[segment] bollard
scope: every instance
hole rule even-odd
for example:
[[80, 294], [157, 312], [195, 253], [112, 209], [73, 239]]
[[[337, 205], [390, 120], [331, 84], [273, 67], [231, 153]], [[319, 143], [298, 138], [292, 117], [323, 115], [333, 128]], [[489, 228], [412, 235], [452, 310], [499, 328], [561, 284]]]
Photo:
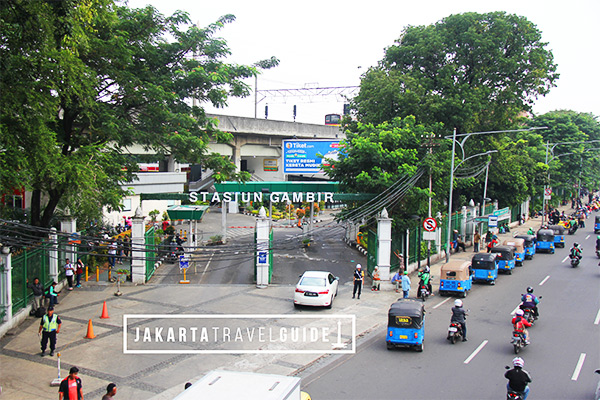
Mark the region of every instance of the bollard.
[[89, 277], [89, 273], [88, 266], [86, 266], [85, 269], [85, 282], [88, 282]]
[[99, 279], [100, 271], [98, 266], [96, 266], [96, 282], [99, 282]]
[[186, 240], [187, 240], [187, 230], [184, 230], [184, 232], [183, 239]]
[[108, 270], [108, 280], [110, 283], [111, 279], [111, 276], [112, 268], [109, 267]]

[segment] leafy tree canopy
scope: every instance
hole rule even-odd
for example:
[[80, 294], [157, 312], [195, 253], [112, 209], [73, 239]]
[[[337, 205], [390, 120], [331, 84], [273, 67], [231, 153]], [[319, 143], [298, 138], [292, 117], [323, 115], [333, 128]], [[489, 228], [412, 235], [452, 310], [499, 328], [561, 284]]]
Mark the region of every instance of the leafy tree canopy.
[[521, 112], [530, 110], [536, 98], [547, 94], [558, 78], [552, 54], [541, 40], [541, 33], [534, 24], [523, 17], [502, 12], [480, 14], [471, 12], [449, 16], [437, 23], [427, 26], [407, 26], [395, 44], [386, 49], [384, 57], [377, 66], [364, 73], [359, 94], [352, 103], [360, 121], [377, 124], [398, 117], [414, 115], [419, 123], [433, 123], [442, 122], [448, 129], [457, 128], [458, 133], [504, 129], [510, 126]]
[[69, 207], [74, 212], [99, 215], [103, 206], [119, 209], [123, 191], [120, 184], [131, 180], [136, 169], [133, 159], [127, 156], [127, 147], [136, 143], [161, 156], [171, 155], [181, 162], [199, 163], [215, 171], [216, 180], [247, 178], [244, 173], [236, 173], [234, 165], [227, 159], [209, 152], [208, 141], [228, 142], [232, 136], [218, 130], [215, 121], [207, 118], [202, 107], [189, 105], [186, 99], [194, 98], [218, 106], [225, 106], [229, 96], [247, 96], [250, 89], [242, 80], [256, 75], [259, 68], [270, 68], [279, 62], [274, 58], [257, 62], [252, 66], [225, 63], [224, 59], [230, 54], [226, 42], [215, 34], [235, 18], [229, 14], [203, 29], [197, 28], [183, 11], [165, 17], [152, 7], [132, 9], [118, 5], [111, 0], [74, 0], [52, 1], [4, 0], [0, 4], [0, 90], [3, 94], [3, 105], [0, 116], [0, 188], [3, 193], [22, 187], [32, 191], [31, 223], [48, 227], [57, 208]]

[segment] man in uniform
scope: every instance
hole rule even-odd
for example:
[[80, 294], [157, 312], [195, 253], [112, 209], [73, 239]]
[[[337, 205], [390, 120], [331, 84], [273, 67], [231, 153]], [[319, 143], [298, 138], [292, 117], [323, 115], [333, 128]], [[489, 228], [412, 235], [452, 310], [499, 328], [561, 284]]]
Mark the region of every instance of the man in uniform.
[[42, 317], [38, 333], [42, 335], [41, 342], [41, 355], [43, 358], [47, 345], [49, 339], [50, 342], [50, 356], [53, 356], [56, 345], [56, 335], [60, 332], [61, 324], [62, 323], [58, 315], [54, 314], [54, 307], [50, 306], [48, 309], [47, 314]]
[[357, 264], [353, 277], [354, 286], [353, 291], [353, 300], [355, 297], [358, 290], [358, 299], [361, 299], [360, 298], [364, 276], [364, 271], [363, 273], [361, 264]]

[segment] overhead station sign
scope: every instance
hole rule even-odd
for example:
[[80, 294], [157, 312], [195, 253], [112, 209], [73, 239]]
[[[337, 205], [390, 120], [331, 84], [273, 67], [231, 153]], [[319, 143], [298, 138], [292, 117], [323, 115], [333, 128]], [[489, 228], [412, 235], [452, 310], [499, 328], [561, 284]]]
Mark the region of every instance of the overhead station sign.
[[291, 174], [323, 173], [323, 166], [330, 165], [330, 160], [337, 160], [340, 152], [340, 140], [284, 140], [283, 143], [284, 174]]

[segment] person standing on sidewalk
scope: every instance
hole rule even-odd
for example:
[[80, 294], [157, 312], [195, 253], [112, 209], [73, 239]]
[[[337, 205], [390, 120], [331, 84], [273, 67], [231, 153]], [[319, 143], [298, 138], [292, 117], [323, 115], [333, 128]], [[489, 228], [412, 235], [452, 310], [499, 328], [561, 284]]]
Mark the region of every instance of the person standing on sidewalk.
[[27, 279], [27, 287], [32, 289], [33, 295], [34, 296], [33, 301], [32, 311], [34, 316], [37, 310], [42, 307], [43, 291], [43, 287], [40, 282], [37, 276], [31, 284]]
[[50, 342], [50, 356], [54, 356], [53, 355], [56, 345], [56, 337], [58, 333], [60, 333], [61, 324], [62, 322], [58, 316], [59, 315], [54, 314], [54, 309], [51, 305], [48, 309], [47, 314], [42, 317], [41, 320], [38, 332], [38, 336], [41, 332], [41, 356], [44, 357], [46, 348], [49, 340]]
[[84, 272], [84, 264], [80, 258], [78, 258], [76, 265], [76, 269], [75, 274], [76, 272], [76, 288], [80, 288], [81, 286], [81, 278]]
[[84, 400], [82, 389], [82, 383], [81, 379], [76, 375], [79, 371], [77, 367], [71, 367], [69, 374], [60, 384], [59, 391], [59, 400]]
[[67, 279], [69, 287], [68, 289], [69, 291], [73, 290], [73, 280], [75, 269], [71, 263], [69, 259], [66, 259], [66, 263], [64, 267], [65, 271], [65, 275]]
[[356, 295], [356, 294], [358, 290], [358, 299], [361, 299], [360, 298], [362, 287], [364, 276], [364, 271], [363, 273], [361, 264], [357, 264], [356, 268], [354, 272], [353, 279], [354, 285], [352, 298], [354, 299]]
[[117, 392], [117, 387], [115, 383], [110, 383], [107, 387], [107, 392], [102, 398], [102, 400], [112, 400], [116, 394]]
[[408, 275], [408, 271], [404, 271], [402, 278], [402, 282], [403, 298], [409, 298], [409, 294], [411, 286], [411, 283], [410, 279]]
[[479, 252], [480, 248], [481, 235], [480, 235], [478, 230], [475, 230], [475, 232], [473, 242], [474, 252], [477, 253]]

